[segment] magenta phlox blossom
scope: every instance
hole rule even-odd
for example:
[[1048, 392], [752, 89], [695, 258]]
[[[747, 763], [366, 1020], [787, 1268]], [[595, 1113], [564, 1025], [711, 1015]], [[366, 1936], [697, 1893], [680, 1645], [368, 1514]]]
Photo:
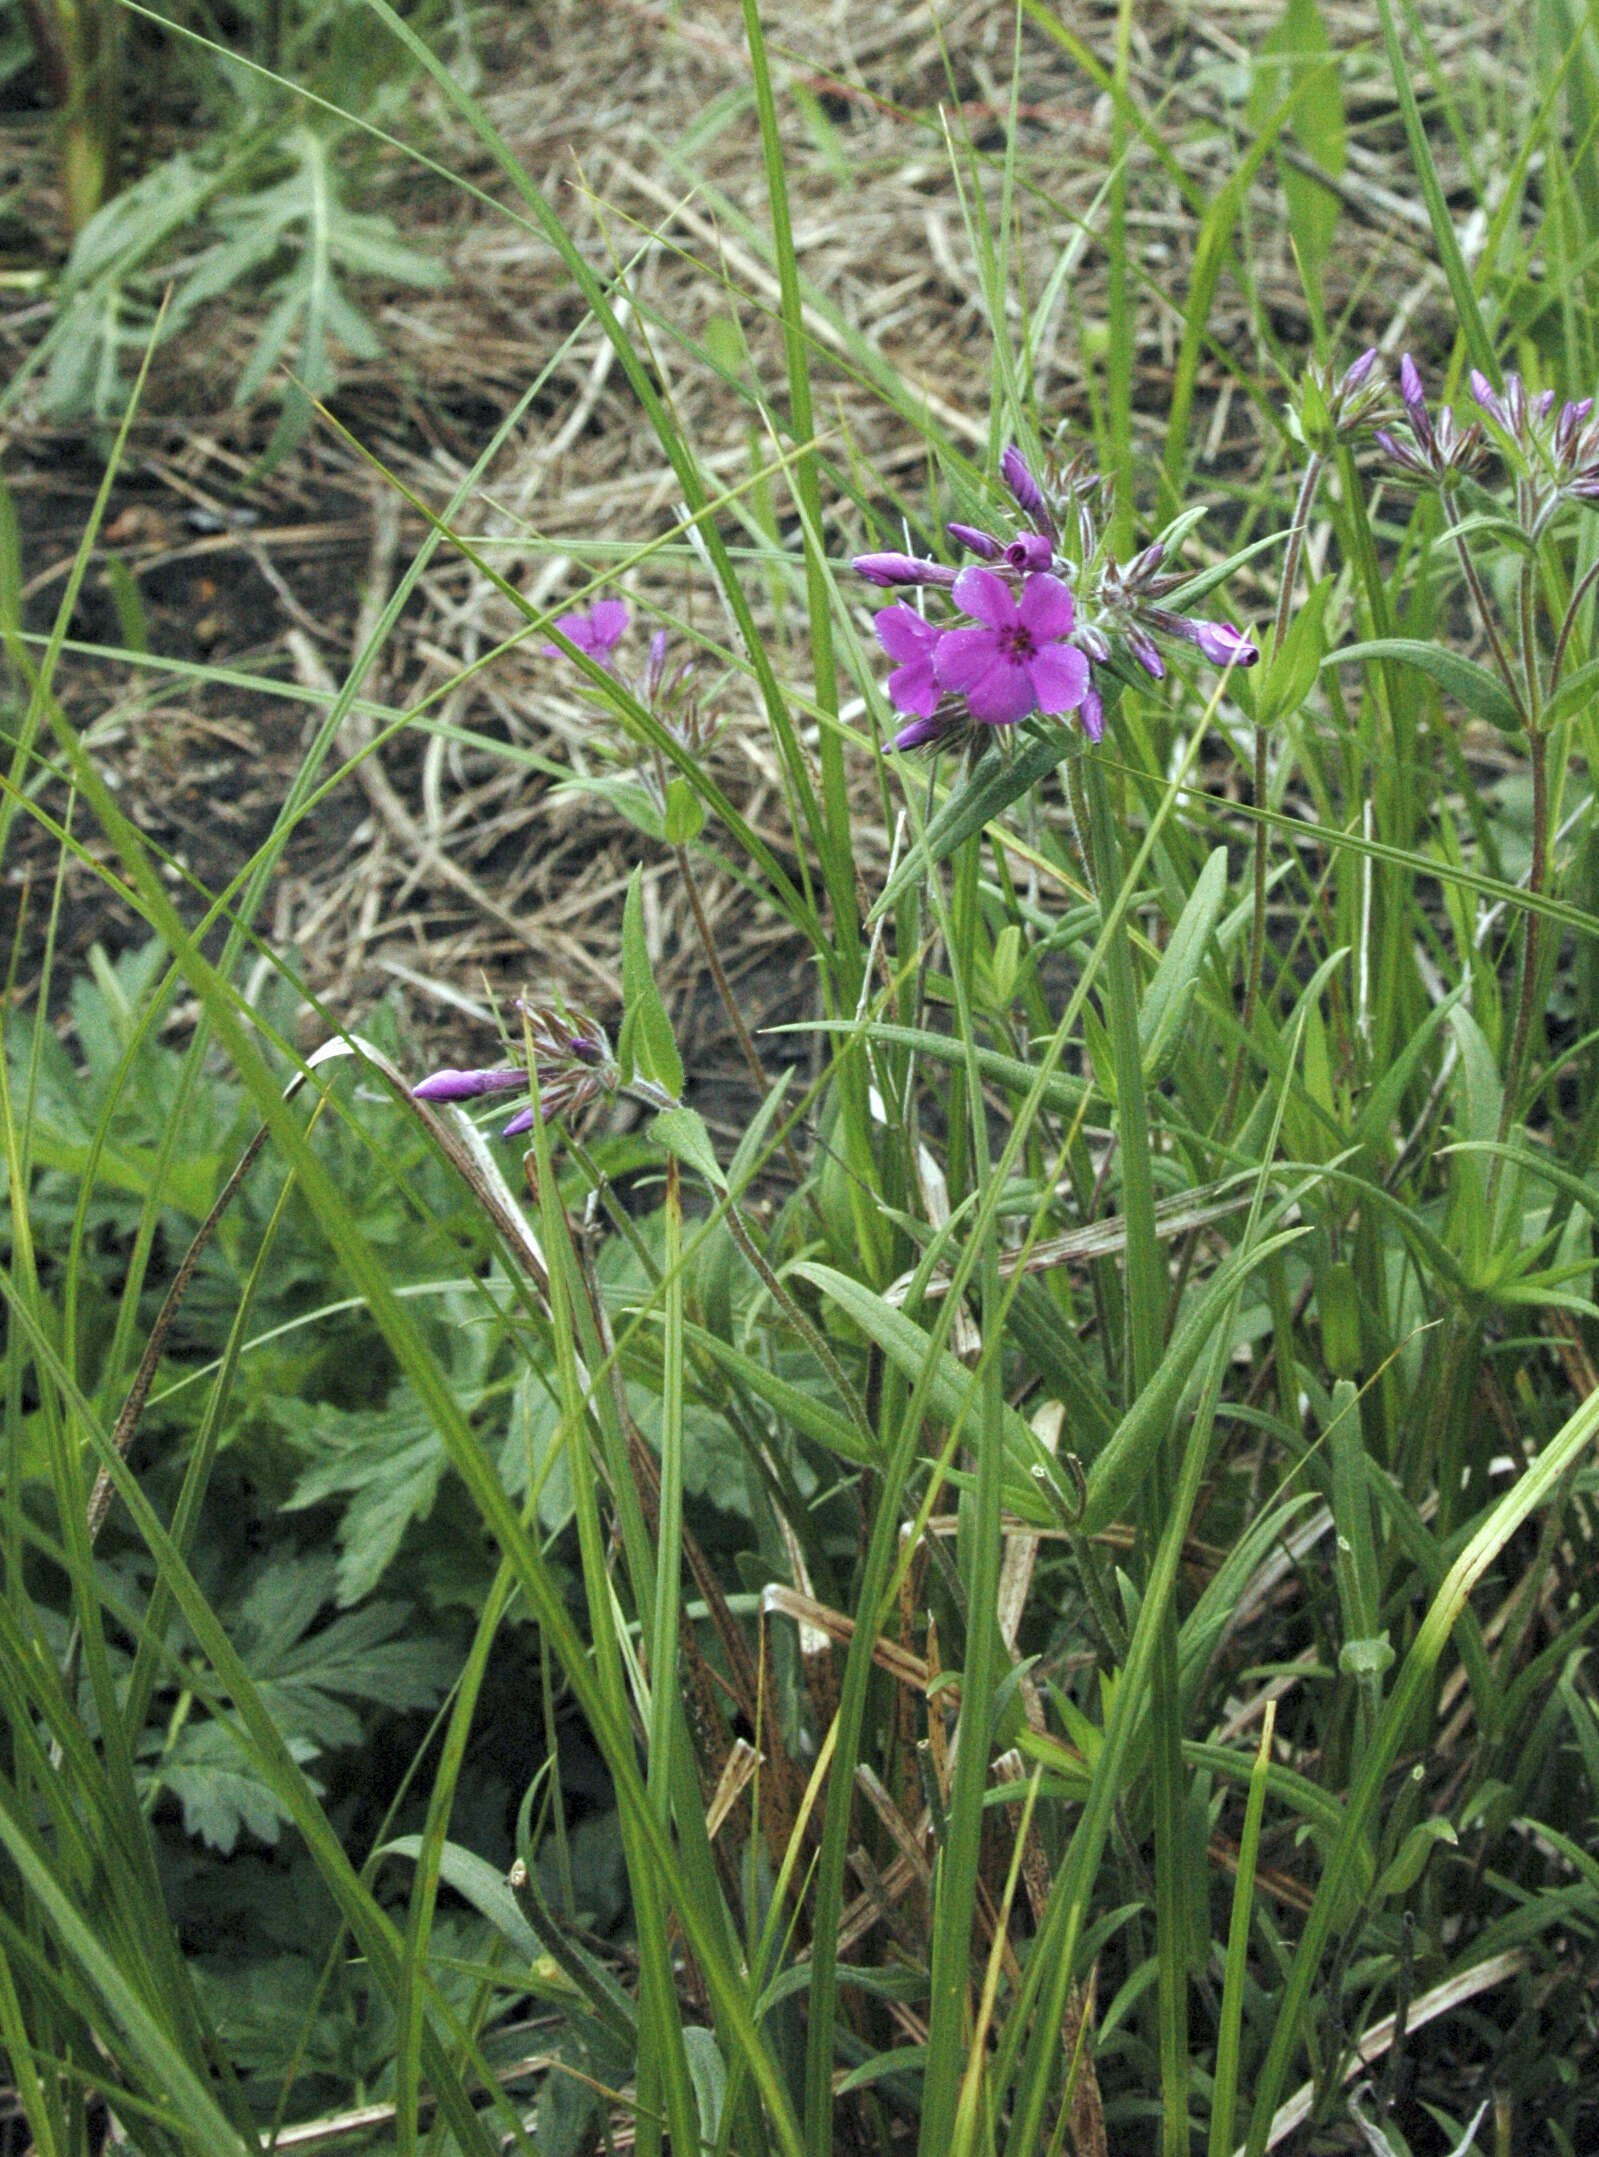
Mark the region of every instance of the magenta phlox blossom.
[[946, 630], [932, 651], [932, 671], [940, 688], [965, 697], [973, 719], [988, 725], [1012, 725], [1035, 710], [1054, 716], [1079, 708], [1089, 687], [1089, 664], [1083, 653], [1067, 643], [1076, 617], [1071, 595], [1064, 582], [1045, 571], [1027, 576], [1018, 593], [993, 570], [974, 566], [959, 574], [951, 597], [980, 626]]
[[[557, 617], [554, 626], [573, 645], [596, 664], [610, 669], [612, 651], [629, 626], [630, 612], [625, 602], [613, 599], [600, 599], [588, 612], [576, 611]], [[565, 656], [556, 645], [544, 645], [544, 656], [556, 657]]]
[[896, 711], [924, 719], [930, 719], [942, 693], [934, 669], [934, 654], [945, 632], [904, 603], [881, 609], [874, 620], [874, 631], [885, 653], [898, 663], [888, 678], [888, 693]]

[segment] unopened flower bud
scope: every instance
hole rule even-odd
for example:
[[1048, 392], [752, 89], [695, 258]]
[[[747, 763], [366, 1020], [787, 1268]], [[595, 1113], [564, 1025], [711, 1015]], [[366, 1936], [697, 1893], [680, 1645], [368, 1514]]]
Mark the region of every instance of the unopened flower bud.
[[957, 571], [930, 560], [896, 552], [863, 553], [852, 559], [852, 569], [870, 583], [887, 588], [902, 585], [925, 585], [948, 586], [953, 584]]

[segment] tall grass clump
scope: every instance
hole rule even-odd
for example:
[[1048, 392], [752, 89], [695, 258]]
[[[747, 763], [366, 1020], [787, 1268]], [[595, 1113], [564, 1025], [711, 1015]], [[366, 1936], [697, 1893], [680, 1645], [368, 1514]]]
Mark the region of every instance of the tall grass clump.
[[[1599, 447], [1590, 310], [1593, 73], [1588, 25], [1551, 0], [1528, 29], [1526, 141], [1468, 264], [1433, 164], [1434, 129], [1470, 130], [1457, 90], [1380, 3], [1371, 36], [1453, 308], [1452, 346], [1416, 359], [1331, 306], [1347, 135], [1339, 63], [1314, 0], [1292, 0], [1252, 70], [1233, 183], [1201, 200], [1160, 457], [1144, 457], [1130, 401], [1138, 306], [1127, 188], [1141, 158], [1193, 189], [1133, 86], [1131, 8], [1106, 62], [1045, 9], [1019, 10], [997, 147], [948, 120], [943, 148], [992, 348], [989, 406], [964, 416], [906, 386], [807, 272], [789, 201], [788, 65], [747, 3], [748, 98], [769, 214], [736, 234], [776, 359], [691, 342], [612, 259], [601, 266], [409, 17], [369, 0], [366, 18], [471, 131], [520, 231], [557, 256], [673, 483], [662, 526], [561, 538], [581, 583], [564, 612], [528, 599], [465, 514], [500, 445], [424, 516], [429, 537], [336, 688], [270, 838], [226, 891], [187, 889], [128, 818], [58, 688], [121, 441], [51, 632], [24, 633], [14, 542], [0, 578], [12, 695], [0, 845], [30, 822], [138, 909], [144, 952], [62, 985], [50, 926], [0, 1064], [8, 1184], [0, 2045], [34, 2147], [199, 2151], [335, 2138], [382, 2148], [951, 2154], [1578, 2151], [1593, 2145], [1599, 1730], [1592, 1677], [1599, 1005], [1592, 885]], [[427, 559], [466, 556], [587, 713], [563, 792], [625, 817], [638, 842], [620, 918], [621, 1008], [595, 1014], [541, 983], [427, 1073], [392, 1018], [315, 1008], [260, 926], [269, 875], [309, 809], [387, 740], [436, 729], [468, 669], [406, 711], [366, 687]], [[1035, 202], [1021, 158], [1021, 85], [1038, 39], [1063, 45], [1108, 101], [1114, 157], [1089, 228], [1039, 292], [1016, 269]], [[700, 1114], [652, 943], [644, 868], [676, 880], [736, 1052], [743, 1120], [730, 1140]], [[1277, 371], [1247, 384], [1271, 443], [1256, 480], [1202, 500], [1189, 443], [1228, 272]], [[720, 877], [801, 953], [810, 1005], [787, 1034], [753, 1026], [703, 897]], [[1032, 359], [1087, 247], [1112, 267], [1083, 425], [1038, 407]], [[1282, 352], [1249, 269], [1253, 185], [1275, 171], [1294, 222], [1314, 351]], [[747, 475], [711, 468], [670, 389], [688, 361], [713, 368], [748, 424]], [[718, 737], [755, 713], [780, 810], [762, 824], [718, 780]], [[853, 439], [836, 383], [880, 397], [916, 456], [879, 470]], [[503, 1870], [483, 1753], [515, 1727], [498, 1804], [517, 1824]]]

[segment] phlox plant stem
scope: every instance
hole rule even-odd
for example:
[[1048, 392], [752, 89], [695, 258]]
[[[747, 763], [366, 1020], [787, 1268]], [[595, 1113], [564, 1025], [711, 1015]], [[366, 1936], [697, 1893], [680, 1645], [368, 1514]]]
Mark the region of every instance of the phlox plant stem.
[[[1114, 1066], [1118, 1156], [1126, 1234], [1127, 1323], [1126, 1402], [1130, 1407], [1153, 1378], [1162, 1358], [1170, 1281], [1157, 1231], [1148, 1111], [1131, 942], [1125, 907], [1114, 908], [1121, 883], [1121, 862], [1104, 754], [1093, 749], [1068, 766], [1075, 797], [1087, 807], [1085, 858], [1108, 940], [1105, 968], [1106, 1017]], [[1152, 1672], [1153, 1787], [1155, 1806], [1156, 1899], [1163, 2145], [1168, 2157], [1178, 2157], [1187, 2148], [1187, 1910], [1189, 1901], [1175, 1607], [1168, 1605], [1159, 1628]], [[1157, 1448], [1145, 1488], [1142, 1522], [1145, 1549], [1151, 1559], [1168, 1520], [1175, 1479], [1174, 1429]]]

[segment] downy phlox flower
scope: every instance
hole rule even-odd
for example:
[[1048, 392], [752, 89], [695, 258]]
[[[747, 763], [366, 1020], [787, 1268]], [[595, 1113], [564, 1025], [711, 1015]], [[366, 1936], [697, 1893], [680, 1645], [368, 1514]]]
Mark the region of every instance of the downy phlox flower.
[[[932, 620], [912, 605], [887, 606], [875, 619], [877, 639], [895, 665], [886, 684], [895, 709], [907, 721], [893, 739], [896, 750], [980, 742], [983, 729], [1013, 725], [1036, 712], [1055, 717], [1074, 712], [1090, 741], [1103, 738], [1106, 700], [1093, 671], [1127, 658], [1157, 681], [1167, 672], [1159, 641], [1189, 644], [1218, 667], [1248, 667], [1259, 658], [1255, 645], [1236, 626], [1179, 615], [1161, 603], [1187, 580], [1162, 567], [1166, 544], [1157, 540], [1124, 564], [1109, 556], [1100, 533], [1111, 499], [1104, 477], [1083, 454], [1039, 479], [1013, 445], [1001, 459], [1001, 475], [1028, 527], [1010, 536], [958, 521], [945, 526], [950, 537], [980, 561], [958, 572], [920, 556], [888, 551], [855, 557], [854, 569], [874, 585], [938, 587], [946, 591], [952, 613]], [[1343, 406], [1362, 405], [1381, 388], [1372, 381], [1376, 353], [1368, 353], [1335, 385]], [[1078, 550], [1075, 561], [1063, 555], [1063, 531]]]
[[981, 626], [945, 630], [931, 653], [931, 669], [940, 688], [965, 695], [973, 719], [987, 725], [1011, 725], [1036, 709], [1055, 716], [1079, 708], [1089, 686], [1089, 665], [1083, 653], [1067, 643], [1076, 616], [1071, 595], [1063, 581], [1044, 571], [1026, 577], [1018, 596], [993, 569], [973, 567], [958, 575], [951, 596]]

